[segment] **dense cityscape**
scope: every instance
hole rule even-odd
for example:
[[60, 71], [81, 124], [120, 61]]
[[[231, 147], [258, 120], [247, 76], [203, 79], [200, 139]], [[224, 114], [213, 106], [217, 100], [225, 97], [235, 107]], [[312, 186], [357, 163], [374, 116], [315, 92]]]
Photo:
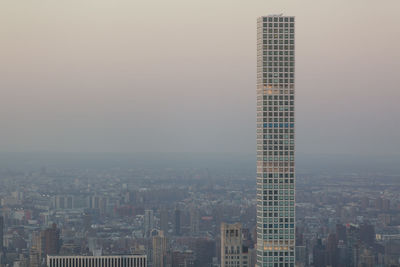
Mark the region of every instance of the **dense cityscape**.
[[[46, 166], [29, 163], [25, 169], [2, 168], [0, 181], [2, 241], [1, 266], [43, 266], [47, 261], [46, 255], [145, 255], [149, 266], [194, 267], [221, 266], [221, 223], [232, 225], [239, 223], [242, 234], [241, 244], [249, 266], [254, 266], [256, 254], [254, 248], [256, 242], [255, 225], [256, 187], [250, 161], [231, 161], [233, 168], [225, 161], [218, 166], [218, 160], [189, 167], [169, 162], [161, 161], [153, 167], [133, 161], [131, 168], [125, 164], [102, 164], [101, 160], [89, 162], [86, 169], [80, 164], [75, 166], [55, 165]], [[304, 167], [299, 169], [297, 184], [296, 221], [296, 261], [299, 266], [397, 266], [400, 253], [400, 177], [390, 172], [373, 172], [361, 169], [350, 172], [346, 169], [312, 169]]]
[[[397, 52], [400, 40], [396, 33], [399, 17], [392, 11], [400, 8], [399, 1], [388, 1], [394, 8], [363, 0], [363, 6], [343, 0], [321, 2], [284, 0], [256, 1], [180, 1], [81, 1], [42, 1], [24, 4], [14, 1], [4, 5], [0, 26], [1, 59], [0, 72], [2, 138], [0, 138], [0, 267], [400, 267], [400, 160], [398, 136], [399, 84]], [[265, 13], [260, 7], [279, 13]], [[290, 7], [290, 15], [286, 15], [285, 6]]]

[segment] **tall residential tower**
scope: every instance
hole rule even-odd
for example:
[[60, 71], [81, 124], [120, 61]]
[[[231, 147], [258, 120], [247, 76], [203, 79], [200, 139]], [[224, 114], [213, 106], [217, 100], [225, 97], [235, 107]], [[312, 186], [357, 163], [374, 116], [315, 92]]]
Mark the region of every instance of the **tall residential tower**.
[[257, 23], [257, 267], [295, 267], [295, 148], [294, 144], [295, 130], [295, 109], [294, 105], [295, 89], [295, 21], [294, 17], [279, 15], [271, 15], [258, 18]]

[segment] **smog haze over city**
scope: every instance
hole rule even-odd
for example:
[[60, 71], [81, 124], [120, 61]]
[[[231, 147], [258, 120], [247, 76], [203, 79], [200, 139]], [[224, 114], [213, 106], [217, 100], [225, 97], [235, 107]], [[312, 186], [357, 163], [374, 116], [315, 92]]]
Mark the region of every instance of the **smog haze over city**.
[[343, 0], [329, 1], [306, 0], [202, 0], [172, 0], [168, 1], [120, 0], [21, 1], [3, 0], [0, 7], [0, 267], [85, 266], [173, 267], [400, 267], [400, 106], [397, 101], [400, 97], [400, 0]]

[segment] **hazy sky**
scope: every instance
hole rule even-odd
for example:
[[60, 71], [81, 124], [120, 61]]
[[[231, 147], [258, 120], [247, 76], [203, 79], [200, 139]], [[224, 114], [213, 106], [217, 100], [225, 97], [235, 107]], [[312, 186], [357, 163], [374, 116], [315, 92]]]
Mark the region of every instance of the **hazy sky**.
[[255, 153], [256, 117], [256, 17], [263, 15], [282, 13], [296, 16], [296, 63], [297, 151], [304, 153], [344, 153], [348, 154], [371, 153], [400, 153], [400, 0], [245, 0], [110, 0], [26, 1], [2, 0], [0, 7], [0, 151], [138, 152], [234, 152]]

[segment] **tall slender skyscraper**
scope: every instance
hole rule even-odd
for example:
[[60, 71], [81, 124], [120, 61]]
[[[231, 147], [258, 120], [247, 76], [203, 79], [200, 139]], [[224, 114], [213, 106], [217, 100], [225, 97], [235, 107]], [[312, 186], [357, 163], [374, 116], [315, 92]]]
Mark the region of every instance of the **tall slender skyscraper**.
[[294, 105], [295, 89], [295, 21], [294, 17], [279, 15], [271, 15], [258, 18], [257, 23], [257, 267], [295, 267], [295, 148], [294, 144], [295, 130], [295, 109]]

